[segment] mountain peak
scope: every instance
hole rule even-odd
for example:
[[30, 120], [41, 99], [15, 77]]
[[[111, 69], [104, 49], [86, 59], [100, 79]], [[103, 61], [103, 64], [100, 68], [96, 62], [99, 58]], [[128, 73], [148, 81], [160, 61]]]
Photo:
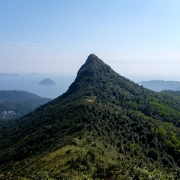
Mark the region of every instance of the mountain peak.
[[70, 86], [66, 94], [70, 94], [78, 90], [78, 89], [89, 88], [92, 90], [95, 86], [97, 79], [102, 76], [103, 73], [105, 78], [106, 77], [108, 73], [112, 71], [110, 67], [106, 64], [94, 54], [90, 54], [84, 64], [82, 65], [77, 74], [77, 76], [75, 80]]
[[88, 66], [88, 69], [93, 66], [93, 69], [98, 66], [100, 69], [102, 65], [106, 65], [99, 57], [94, 54], [90, 54], [87, 59], [85, 63], [83, 64], [79, 70], [80, 72], [82, 69], [86, 69]]
[[98, 58], [99, 57], [94, 54], [90, 54], [87, 59], [84, 65], [88, 65], [92, 63], [97, 63], [104, 64], [102, 60]]
[[94, 60], [98, 60], [99, 59], [98, 56], [97, 56], [94, 54], [90, 54], [87, 59], [86, 62], [90, 62]]

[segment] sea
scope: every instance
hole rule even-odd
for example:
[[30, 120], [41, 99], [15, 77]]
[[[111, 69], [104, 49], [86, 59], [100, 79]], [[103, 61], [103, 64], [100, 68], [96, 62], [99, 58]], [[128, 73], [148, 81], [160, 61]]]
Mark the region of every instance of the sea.
[[[13, 76], [0, 76], [0, 90], [18, 90], [30, 92], [42, 97], [45, 97], [53, 99], [59, 96], [65, 92], [66, 92], [68, 88], [75, 79], [76, 75], [77, 74], [46, 74], [48, 75], [42, 74], [43, 75], [23, 74], [25, 75]], [[52, 80], [57, 84], [55, 85], [39, 85], [38, 83], [44, 79], [47, 78], [48, 78]]]
[[[34, 73], [30, 74], [18, 74], [18, 76], [14, 75], [9, 75], [5, 76], [0, 73], [0, 90], [20, 90], [30, 92], [42, 97], [45, 97], [53, 99], [59, 96], [67, 91], [69, 87], [74, 81], [76, 77], [77, 73], [63, 73], [55, 74], [57, 73], [41, 74]], [[125, 77], [136, 83], [137, 83], [143, 80], [175, 80], [179, 80], [179, 76], [173, 77], [175, 76], [156, 76], [134, 75], [130, 75], [128, 74], [123, 77]], [[45, 79], [48, 78], [52, 80], [57, 84], [55, 85], [39, 85], [38, 83], [44, 79]]]

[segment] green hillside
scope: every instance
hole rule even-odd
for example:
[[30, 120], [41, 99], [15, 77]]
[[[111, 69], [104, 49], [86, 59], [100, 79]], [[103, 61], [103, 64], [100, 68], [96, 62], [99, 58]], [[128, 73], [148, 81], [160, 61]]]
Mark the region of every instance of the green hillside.
[[169, 94], [175, 96], [180, 96], [180, 91], [166, 90], [162, 91], [161, 92]]
[[52, 99], [47, 98], [43, 98], [32, 93], [26, 92], [27, 91], [14, 90], [10, 91], [1, 90], [0, 93], [0, 119], [6, 119], [4, 120], [17, 118], [26, 114], [36, 109], [37, 107], [42, 105], [50, 101]]
[[0, 174], [5, 174], [10, 171], [15, 177], [20, 176], [32, 179], [42, 179], [49, 176], [55, 179], [117, 179], [125, 180], [130, 179], [136, 180], [143, 179], [158, 179], [162, 180], [171, 179], [179, 179], [180, 175], [180, 115], [180, 98], [164, 93], [157, 93], [142, 87], [119, 75], [95, 55], [91, 54], [78, 72], [76, 78], [67, 91], [67, 92], [50, 102], [41, 106], [34, 111], [19, 119], [0, 122]]

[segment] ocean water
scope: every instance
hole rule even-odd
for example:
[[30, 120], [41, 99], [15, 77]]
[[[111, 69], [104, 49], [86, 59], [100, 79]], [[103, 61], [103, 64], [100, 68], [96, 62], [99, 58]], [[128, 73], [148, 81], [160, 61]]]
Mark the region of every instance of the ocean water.
[[[73, 82], [76, 76], [75, 74], [51, 74], [47, 75], [22, 75], [15, 77], [17, 76], [11, 76], [1, 77], [0, 75], [0, 90], [20, 90], [30, 92], [38, 95], [42, 97], [46, 97], [54, 99], [55, 98], [66, 92], [71, 83]], [[39, 85], [38, 83], [44, 79], [46, 78], [49, 78], [58, 84], [55, 85]]]
[[[54, 99], [62, 94], [67, 91], [68, 88], [75, 79], [76, 77], [76, 73], [72, 74], [64, 74], [60, 73], [62, 74], [56, 74], [36, 75], [28, 75], [12, 76], [0, 76], [0, 90], [21, 90], [33, 93], [38, 95], [42, 97], [46, 97]], [[178, 75], [176, 78], [173, 76], [157, 76], [155, 75], [153, 76], [129, 75], [130, 74], [123, 76], [137, 83], [143, 80], [158, 80], [156, 79], [163, 80], [179, 80], [179, 79]], [[55, 82], [58, 84], [56, 85], [39, 85], [38, 83], [44, 79], [49, 78]]]

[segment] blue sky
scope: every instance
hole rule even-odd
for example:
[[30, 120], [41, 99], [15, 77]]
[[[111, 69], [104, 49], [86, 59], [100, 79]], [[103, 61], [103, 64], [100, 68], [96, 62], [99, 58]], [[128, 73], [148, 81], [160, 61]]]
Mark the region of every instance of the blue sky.
[[91, 53], [95, 54], [120, 74], [133, 80], [138, 78], [142, 80], [149, 79], [180, 80], [180, 13], [179, 9], [180, 5], [180, 0], [51, 0], [0, 0], [0, 72], [18, 72], [22, 73], [27, 72], [48, 73], [52, 72], [57, 73], [63, 72], [70, 73], [76, 73], [80, 67]]

